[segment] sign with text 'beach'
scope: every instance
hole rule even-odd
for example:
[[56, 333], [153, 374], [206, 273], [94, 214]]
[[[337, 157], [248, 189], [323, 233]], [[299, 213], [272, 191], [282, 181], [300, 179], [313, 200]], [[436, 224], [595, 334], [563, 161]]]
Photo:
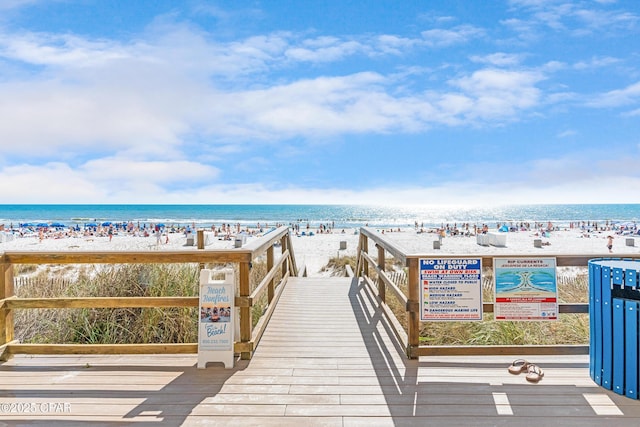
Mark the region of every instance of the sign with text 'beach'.
[[[200, 291], [198, 341], [198, 368], [204, 368], [207, 362], [214, 362], [219, 361], [224, 363], [226, 367], [233, 367], [234, 347], [234, 312], [235, 294], [234, 273], [232, 269], [227, 269], [221, 272], [203, 269], [200, 273]], [[216, 273], [224, 276], [224, 280], [214, 280]]]
[[495, 320], [557, 320], [558, 316], [556, 268], [556, 258], [494, 258], [495, 306], [494, 304]]
[[433, 259], [420, 259], [421, 315], [421, 321], [471, 321], [482, 320], [482, 301], [481, 258], [435, 258]]

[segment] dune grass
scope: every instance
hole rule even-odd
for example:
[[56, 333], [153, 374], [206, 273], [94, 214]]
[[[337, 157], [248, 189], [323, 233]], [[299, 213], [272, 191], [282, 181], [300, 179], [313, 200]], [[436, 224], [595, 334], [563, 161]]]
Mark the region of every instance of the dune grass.
[[[18, 340], [27, 343], [76, 343], [99, 344], [148, 343], [191, 343], [197, 341], [198, 308], [169, 308], [71, 309], [43, 309], [15, 310], [15, 335]], [[36, 274], [27, 280], [19, 280], [15, 290], [17, 296], [27, 298], [86, 297], [148, 297], [171, 296], [197, 296], [199, 284], [199, 264], [126, 264], [128, 265], [55, 266], [39, 269], [27, 266], [20, 269], [17, 274]], [[251, 289], [255, 288], [266, 272], [266, 262], [258, 261], [253, 264], [250, 276]], [[252, 312], [254, 327], [264, 311], [267, 302], [265, 297], [256, 301]], [[208, 264], [206, 268], [217, 267]]]

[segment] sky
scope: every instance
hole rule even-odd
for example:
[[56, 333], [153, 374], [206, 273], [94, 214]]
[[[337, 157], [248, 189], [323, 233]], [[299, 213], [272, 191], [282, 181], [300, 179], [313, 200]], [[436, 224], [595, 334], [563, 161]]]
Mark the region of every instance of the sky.
[[552, 203], [640, 203], [640, 3], [636, 0], [358, 0], [109, 0], [0, 0], [0, 203], [317, 204], [440, 205], [475, 205]]

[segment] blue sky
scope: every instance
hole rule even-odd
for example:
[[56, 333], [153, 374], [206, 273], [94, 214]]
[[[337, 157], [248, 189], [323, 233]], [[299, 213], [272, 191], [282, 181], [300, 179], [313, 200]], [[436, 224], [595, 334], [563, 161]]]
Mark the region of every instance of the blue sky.
[[385, 204], [640, 203], [640, 3], [635, 0], [345, 1], [341, 0], [186, 1], [151, 0], [0, 0], [0, 176], [3, 203], [344, 203]]

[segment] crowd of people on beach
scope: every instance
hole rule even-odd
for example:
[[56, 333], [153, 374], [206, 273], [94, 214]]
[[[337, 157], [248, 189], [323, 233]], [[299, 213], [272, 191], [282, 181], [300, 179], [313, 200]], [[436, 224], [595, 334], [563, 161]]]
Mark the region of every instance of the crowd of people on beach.
[[[155, 237], [157, 244], [169, 243], [169, 235], [180, 234], [187, 236], [197, 232], [198, 228], [195, 223], [189, 225], [154, 223], [136, 223], [130, 221], [126, 222], [110, 222], [67, 225], [56, 223], [22, 223], [6, 225], [0, 223], [0, 235], [3, 237], [0, 242], [12, 240], [16, 238], [36, 238], [40, 241], [47, 239], [81, 238], [89, 240], [95, 238], [106, 238], [110, 241], [116, 236], [141, 237]], [[237, 235], [252, 236], [260, 235], [283, 224], [278, 223], [273, 226], [259, 222], [254, 226], [238, 224], [223, 223], [218, 226], [214, 224], [209, 227], [200, 227], [220, 240], [233, 240]], [[329, 232], [326, 225], [319, 229], [320, 233]]]
[[[36, 237], [41, 241], [47, 239], [80, 238], [90, 239], [107, 237], [110, 242], [114, 236], [155, 237], [157, 244], [168, 243], [170, 234], [181, 234], [187, 236], [198, 231], [195, 222], [190, 225], [152, 223], [126, 222], [112, 222], [77, 224], [66, 226], [59, 223], [41, 223], [37, 224], [25, 223], [5, 225], [0, 223], [0, 243], [17, 238]], [[640, 228], [636, 222], [588, 221], [572, 221], [559, 226], [550, 222], [497, 222], [494, 228], [485, 223], [478, 225], [467, 222], [463, 223], [443, 224], [439, 227], [425, 228], [424, 223], [414, 222], [414, 230], [418, 233], [435, 233], [440, 238], [456, 236], [474, 236], [487, 233], [491, 230], [502, 232], [533, 232], [535, 237], [549, 237], [550, 233], [565, 230], [579, 230], [582, 237], [590, 237], [595, 233], [607, 232], [612, 235], [640, 235]], [[210, 231], [217, 240], [233, 240], [239, 236], [259, 236], [270, 230], [285, 225], [280, 223], [271, 225], [259, 222], [251, 226], [239, 223], [224, 223], [200, 229]], [[316, 234], [330, 234], [335, 232], [335, 221], [312, 225], [309, 221], [292, 223], [288, 225], [295, 236], [312, 236]], [[400, 232], [409, 228], [380, 228], [381, 233], [390, 232]], [[340, 233], [345, 234], [345, 228]]]

